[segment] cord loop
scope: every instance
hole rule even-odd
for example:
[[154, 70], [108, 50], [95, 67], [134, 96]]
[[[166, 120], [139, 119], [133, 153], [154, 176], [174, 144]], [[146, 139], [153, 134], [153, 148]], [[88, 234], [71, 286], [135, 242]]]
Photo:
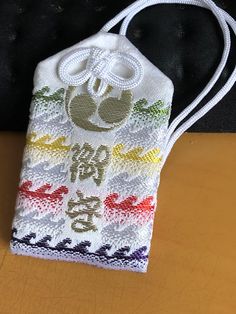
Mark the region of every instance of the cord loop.
[[[116, 87], [121, 90], [126, 90], [135, 88], [141, 81], [143, 77], [143, 71], [142, 66], [138, 60], [133, 56], [124, 52], [108, 50], [94, 47], [92, 48], [80, 48], [72, 51], [63, 57], [59, 63], [58, 72], [60, 79], [65, 83], [72, 86], [77, 86], [82, 85], [88, 80], [88, 92], [93, 96], [98, 97], [103, 95], [109, 85]], [[132, 75], [128, 78], [122, 77], [112, 72], [112, 69], [117, 62], [128, 68], [132, 71]], [[70, 73], [70, 68], [77, 67], [84, 61], [86, 61], [86, 66], [84, 70], [74, 75]], [[98, 78], [100, 81], [99, 88], [95, 91], [95, 83]]]

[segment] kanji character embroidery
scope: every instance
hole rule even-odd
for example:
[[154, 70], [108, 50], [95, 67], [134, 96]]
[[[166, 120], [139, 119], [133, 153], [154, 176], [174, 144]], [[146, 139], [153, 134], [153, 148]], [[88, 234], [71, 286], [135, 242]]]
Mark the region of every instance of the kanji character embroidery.
[[70, 168], [71, 176], [71, 182], [75, 182], [78, 176], [81, 181], [86, 179], [92, 177], [96, 185], [100, 185], [104, 176], [105, 168], [108, 164], [110, 156], [110, 151], [108, 147], [104, 145], [100, 145], [96, 150], [88, 143], [84, 143], [83, 146], [76, 144], [72, 147], [73, 156], [72, 157], [72, 164]]
[[82, 233], [81, 232], [95, 231], [98, 229], [97, 228], [93, 222], [93, 217], [100, 218], [101, 216], [102, 215], [98, 211], [101, 205], [101, 200], [97, 197], [96, 196], [84, 197], [83, 193], [79, 191], [76, 192], [76, 193], [78, 197], [78, 200], [76, 200], [70, 199], [68, 203], [68, 209], [66, 213], [70, 218], [75, 220], [71, 223], [71, 228], [76, 232]]

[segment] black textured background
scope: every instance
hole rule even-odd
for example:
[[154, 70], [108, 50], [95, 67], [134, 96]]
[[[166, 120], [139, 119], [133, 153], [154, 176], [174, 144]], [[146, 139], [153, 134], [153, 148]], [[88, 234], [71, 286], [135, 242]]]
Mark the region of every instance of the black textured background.
[[[28, 119], [29, 106], [31, 99], [33, 72], [38, 62], [75, 43], [99, 31], [102, 26], [117, 13], [134, 1], [128, 0], [113, 1], [109, 0], [20, 0], [0, 1], [0, 130], [26, 130]], [[152, 62], [171, 78], [175, 86], [175, 90], [172, 114], [172, 119], [203, 89], [214, 72], [220, 60], [223, 48], [223, 41], [220, 28], [212, 14], [206, 10], [200, 8], [181, 5], [157, 5], [144, 9], [133, 19], [127, 36]], [[232, 91], [210, 112], [192, 127], [190, 131], [219, 132], [236, 132], [236, 86]], [[236, 62], [236, 51], [234, 38], [230, 60], [215, 91], [219, 88], [232, 71]], [[216, 3], [236, 18], [236, 0], [217, 0]], [[113, 31], [117, 31], [117, 27]]]

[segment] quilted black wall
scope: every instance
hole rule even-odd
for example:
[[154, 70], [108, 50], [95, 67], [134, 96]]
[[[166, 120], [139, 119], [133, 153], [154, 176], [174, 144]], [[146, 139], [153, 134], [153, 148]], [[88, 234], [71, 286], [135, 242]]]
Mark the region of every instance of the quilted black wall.
[[[35, 1], [31, 0], [6, 0], [0, 2], [0, 130], [26, 130], [28, 119], [29, 106], [31, 98], [33, 72], [38, 62], [59, 51], [74, 44], [98, 31], [113, 16], [132, 2], [132, 0], [46, 0]], [[152, 62], [171, 78], [174, 83], [175, 87], [172, 115], [172, 120], [203, 89], [214, 72], [220, 60], [223, 48], [223, 38], [219, 26], [211, 13], [204, 9], [181, 5], [157, 5], [145, 9], [134, 18], [129, 28], [128, 37]], [[214, 109], [192, 127], [191, 131], [236, 132], [236, 86]], [[217, 91], [232, 71], [236, 62], [236, 51], [235, 40], [233, 40], [233, 47], [229, 62], [221, 78], [213, 92]], [[236, 0], [217, 0], [216, 3], [236, 18]]]

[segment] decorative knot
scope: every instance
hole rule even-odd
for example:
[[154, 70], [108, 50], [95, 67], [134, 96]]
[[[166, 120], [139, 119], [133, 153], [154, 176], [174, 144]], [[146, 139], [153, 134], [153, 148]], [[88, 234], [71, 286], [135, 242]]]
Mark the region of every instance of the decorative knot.
[[[143, 71], [142, 66], [138, 60], [133, 56], [124, 52], [116, 51], [112, 51], [93, 47], [91, 48], [81, 48], [71, 51], [60, 60], [58, 70], [59, 78], [65, 83], [71, 86], [78, 86], [83, 84], [88, 81], [88, 85], [87, 88], [89, 93], [93, 96], [102, 96], [105, 92], [108, 86], [109, 85], [117, 88], [121, 90], [125, 90], [132, 89], [139, 84], [143, 77]], [[130, 70], [131, 70], [131, 76], [127, 78], [114, 73], [112, 70], [117, 63]], [[84, 61], [86, 61], [85, 69], [76, 74], [72, 74], [71, 70], [78, 67]], [[99, 78], [99, 87], [95, 90], [96, 82]]]

